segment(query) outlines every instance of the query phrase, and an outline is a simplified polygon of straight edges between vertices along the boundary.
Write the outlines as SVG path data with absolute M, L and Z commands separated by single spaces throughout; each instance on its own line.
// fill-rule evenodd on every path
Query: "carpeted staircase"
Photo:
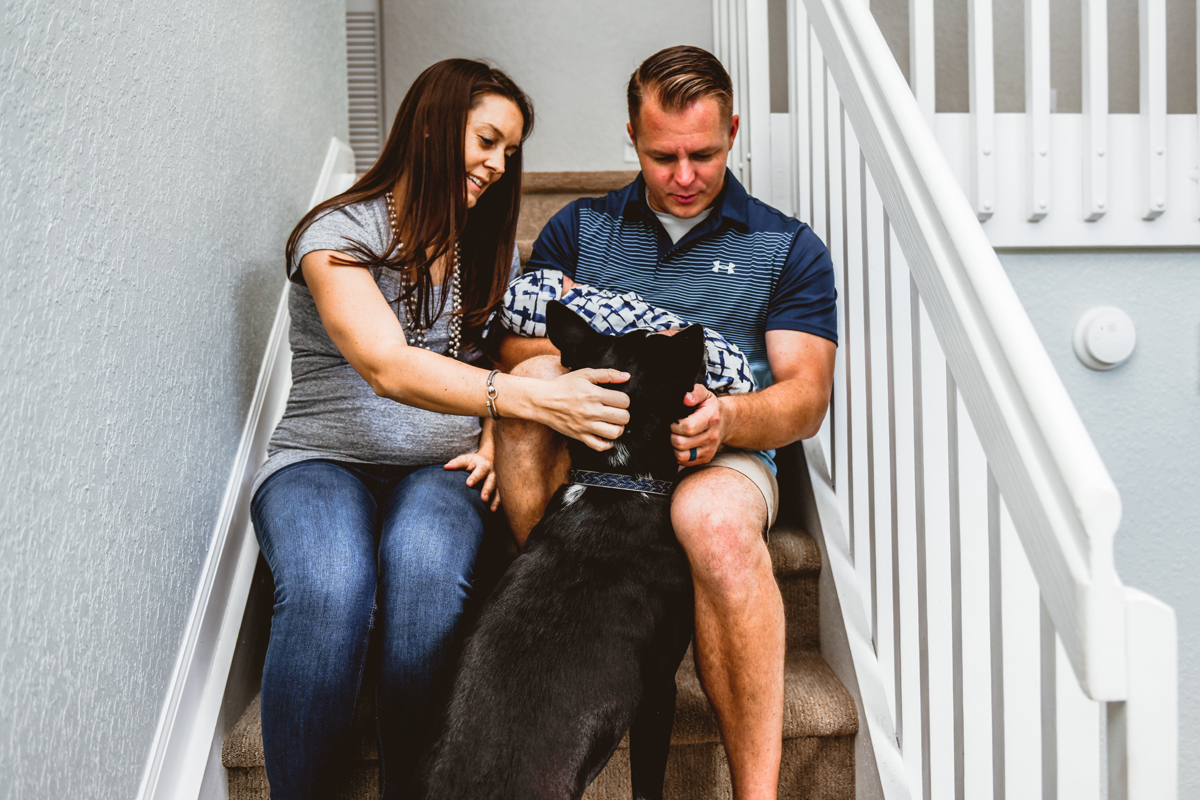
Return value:
M 817 581 L 822 562 L 816 541 L 795 526 L 794 476 L 787 474 L 791 459 L 781 459 L 780 483 L 784 498 L 779 521 L 771 532 L 769 548 L 786 609 L 788 650 L 785 673 L 784 743 L 779 796 L 788 800 L 852 800 L 855 796 L 854 738 L 859 725 L 853 699 L 819 654 Z M 668 800 L 727 800 L 732 797 L 728 771 L 714 716 L 699 684 L 689 650 L 677 676 L 679 695 L 666 783 Z M 535 236 L 553 213 L 576 197 L 603 193 L 627 184 L 636 173 L 611 172 L 603 173 L 527 173 L 518 241 L 523 261 L 527 260 Z M 259 698 L 255 698 L 226 739 L 221 756 L 229 774 L 229 800 L 266 800 L 269 796 L 262 747 Z M 364 697 L 355 726 L 356 760 L 349 767 L 337 800 L 365 800 L 378 797 L 376 751 L 369 713 L 374 698 Z M 628 749 L 625 742 L 585 795 L 585 800 L 630 800 Z

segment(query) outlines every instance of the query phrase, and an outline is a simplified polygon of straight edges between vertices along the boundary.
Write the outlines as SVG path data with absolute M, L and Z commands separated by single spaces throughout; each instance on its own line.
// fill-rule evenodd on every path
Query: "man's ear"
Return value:
M 547 334 L 550 340 L 561 352 L 561 363 L 569 369 L 576 369 L 581 348 L 591 337 L 599 335 L 580 317 L 559 301 L 552 300 L 547 304 L 546 315 Z

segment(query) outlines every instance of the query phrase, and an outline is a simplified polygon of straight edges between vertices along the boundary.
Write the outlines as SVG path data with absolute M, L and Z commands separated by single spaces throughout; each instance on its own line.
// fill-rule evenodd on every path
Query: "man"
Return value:
M 779 508 L 773 449 L 817 433 L 830 397 L 836 342 L 836 311 L 832 266 L 827 249 L 808 227 L 750 197 L 725 167 L 740 121 L 731 112 L 733 86 L 716 57 L 696 47 L 673 47 L 651 56 L 632 76 L 628 85 L 629 133 L 638 153 L 642 173 L 632 185 L 601 198 L 576 200 L 551 219 L 535 244 L 529 268 L 561 269 L 569 280 L 605 289 L 637 292 L 649 302 L 721 333 L 747 354 L 760 388 L 754 393 L 716 397 L 698 384 L 685 400 L 695 411 L 672 427 L 672 444 L 683 471 L 672 500 L 672 522 L 692 567 L 696 604 L 695 652 L 700 680 L 717 716 L 738 800 L 776 797 L 782 742 L 784 631 L 783 608 L 764 537 Z M 566 482 L 569 463 L 562 439 L 547 428 L 513 419 L 497 424 L 497 476 L 506 511 L 518 541 L 523 542 L 557 487 Z M 502 362 L 520 374 L 551 377 L 564 371 L 549 341 L 509 336 L 500 347 Z

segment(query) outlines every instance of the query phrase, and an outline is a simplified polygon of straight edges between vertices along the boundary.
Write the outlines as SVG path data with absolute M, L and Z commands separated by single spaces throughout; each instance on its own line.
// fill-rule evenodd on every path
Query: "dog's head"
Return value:
M 561 351 L 561 363 L 569 369 L 592 368 L 611 368 L 629 373 L 631 377 L 627 383 L 605 385 L 611 389 L 627 393 L 630 398 L 630 421 L 616 448 L 600 455 L 582 446 L 572 446 L 572 454 L 576 461 L 600 458 L 608 468 L 619 468 L 624 472 L 673 470 L 675 462 L 669 443 L 669 425 L 690 413 L 683 396 L 704 378 L 707 360 L 702 326 L 693 325 L 672 336 L 638 330 L 617 337 L 600 334 L 563 304 L 553 300 L 547 307 L 547 332 L 552 343 Z M 579 468 L 589 468 L 577 462 Z

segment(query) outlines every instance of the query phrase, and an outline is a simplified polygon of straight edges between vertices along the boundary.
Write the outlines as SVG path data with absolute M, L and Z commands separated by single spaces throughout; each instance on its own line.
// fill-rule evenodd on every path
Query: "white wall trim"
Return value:
M 1200 244 L 1200 206 L 1197 202 L 1197 115 L 1165 114 L 1166 156 L 1169 169 L 1164 173 L 1165 211 L 1147 220 L 1144 188 L 1147 158 L 1141 145 L 1141 120 L 1138 114 L 1109 114 L 1106 121 L 1107 154 L 1102 175 L 1107 182 L 1107 210 L 1098 216 L 1085 201 L 1084 149 L 1086 118 L 1081 114 L 1057 113 L 1049 115 L 1053 158 L 1049 168 L 1051 198 L 1048 212 L 1039 222 L 1028 222 L 1026 195 L 1029 176 L 1024 145 L 1029 130 L 1023 113 L 994 114 L 994 157 L 997 179 L 994 186 L 994 213 L 981 226 L 993 248 L 1025 248 L 1194 247 Z M 943 154 L 964 192 L 971 187 L 971 115 L 966 113 L 938 113 L 933 128 Z
M 258 556 L 258 548 L 250 520 L 249 507 L 253 476 L 266 457 L 266 445 L 284 408 L 290 386 L 289 322 L 286 287 L 277 308 L 254 394 L 228 481 L 178 656 L 137 795 L 138 800 L 195 800 L 199 793 Z M 345 190 L 354 179 L 354 155 L 347 145 L 335 138 L 331 140 L 309 206 Z

